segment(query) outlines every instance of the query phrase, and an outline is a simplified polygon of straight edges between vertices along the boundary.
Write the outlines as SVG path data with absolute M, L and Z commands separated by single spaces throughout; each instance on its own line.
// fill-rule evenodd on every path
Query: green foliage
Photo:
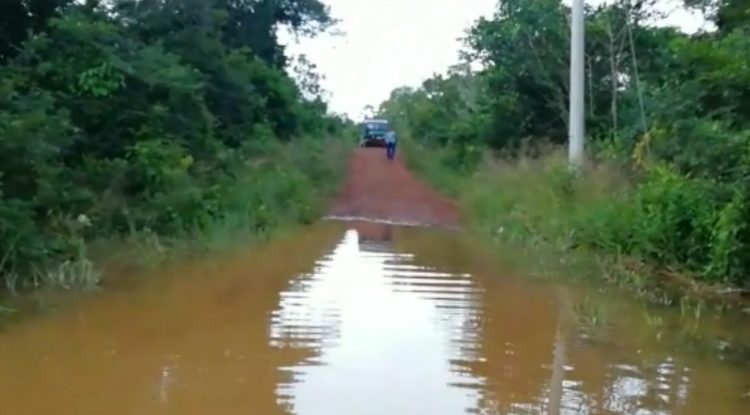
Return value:
M 622 0 L 587 9 L 586 81 L 587 127 L 591 159 L 596 161 L 580 178 L 569 175 L 563 156 L 548 156 L 547 147 L 565 144 L 567 137 L 569 9 L 559 0 L 516 0 L 499 2 L 495 16 L 477 21 L 467 32 L 465 62 L 425 82 L 419 89 L 398 88 L 380 108 L 381 114 L 394 120 L 418 156 L 409 158 L 413 165 L 435 183 L 460 198 L 474 224 L 494 237 L 519 241 L 529 246 L 546 246 L 566 252 L 585 250 L 611 256 L 615 262 L 629 258 L 712 282 L 750 286 L 750 201 L 750 79 L 747 64 L 750 60 L 750 20 L 744 0 L 686 0 L 686 6 L 705 9 L 719 30 L 688 35 L 671 28 L 657 28 L 645 23 L 659 17 L 655 1 L 630 2 Z M 482 153 L 488 156 L 490 163 L 480 163 Z
M 710 245 L 710 260 L 706 268 L 707 275 L 725 282 L 742 283 L 748 268 L 748 260 L 745 254 L 748 248 L 748 225 L 746 221 L 748 214 L 748 202 L 746 194 L 742 191 L 737 191 L 731 201 L 718 212 L 715 224 L 712 230 Z
M 607 322 L 603 305 L 599 303 L 595 303 L 587 296 L 573 305 L 573 312 L 580 324 L 592 327 L 605 325 Z
M 263 234 L 282 223 L 313 221 L 333 173 L 328 147 L 338 147 L 325 137 L 341 134 L 350 121 L 326 115 L 327 107 L 316 97 L 306 97 L 286 71 L 287 59 L 275 35 L 281 26 L 311 36 L 334 23 L 319 0 L 274 1 L 182 0 L 130 0 L 73 2 L 65 0 L 9 1 L 0 6 L 0 157 L 0 277 L 12 291 L 44 284 L 62 287 L 94 287 L 99 275 L 85 254 L 85 245 L 92 240 L 144 234 L 159 242 L 209 233 L 225 222 L 236 224 L 237 233 Z M 310 72 L 304 90 L 318 91 L 314 74 Z
M 42 284 L 53 287 L 65 289 L 76 289 L 91 290 L 95 288 L 99 285 L 101 276 L 100 271 L 96 270 L 92 262 L 86 255 L 85 242 L 79 239 L 76 244 L 78 247 L 75 257 L 63 261 L 60 265 L 55 268 L 40 271 L 36 277 L 35 284 L 39 285 Z
M 47 29 L 47 25 L 50 19 L 57 16 L 71 4 L 73 0 L 4 0 L 0 6 L 0 64 L 17 55 L 21 45 L 30 33 L 38 33 Z
M 680 269 L 708 282 L 744 285 L 750 264 L 745 253 L 750 246 L 750 233 L 747 228 L 748 202 L 745 190 L 738 190 L 735 183 L 722 184 L 711 180 L 686 177 L 671 165 L 657 164 L 648 168 L 635 184 L 618 168 L 607 164 L 592 166 L 580 177 L 573 176 L 567 168 L 565 157 L 555 154 L 539 158 L 489 160 L 470 175 L 456 169 L 442 156 L 446 150 L 421 147 L 418 151 L 406 149 L 421 156 L 412 165 L 432 182 L 459 199 L 473 227 L 497 239 L 524 244 L 531 249 L 549 250 L 567 256 L 574 252 L 590 252 L 616 258 L 633 258 L 665 268 Z M 639 279 L 638 285 L 648 285 Z

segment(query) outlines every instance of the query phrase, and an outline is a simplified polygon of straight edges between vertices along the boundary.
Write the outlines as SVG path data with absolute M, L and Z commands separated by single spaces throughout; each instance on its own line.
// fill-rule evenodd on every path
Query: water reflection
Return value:
M 492 414 L 644 414 L 699 413 L 704 406 L 694 395 L 701 394 L 727 397 L 731 394 L 707 385 L 698 393 L 685 356 L 682 363 L 654 345 L 634 343 L 631 335 L 614 331 L 606 342 L 592 342 L 574 318 L 568 289 L 534 284 L 522 279 L 495 275 L 480 267 L 465 267 L 466 252 L 447 240 L 455 236 L 414 230 L 406 231 L 376 224 L 357 224 L 350 229 L 335 250 L 317 263 L 316 271 L 303 276 L 281 295 L 280 305 L 271 318 L 271 344 L 282 350 L 305 348 L 311 357 L 280 368 L 283 375 L 276 392 L 281 405 L 292 414 L 452 414 L 469 413 Z M 699 362 L 693 362 L 708 377 L 732 372 Z M 726 408 L 730 413 L 739 407 L 737 399 Z M 404 239 L 412 238 L 414 252 Z M 460 267 L 450 261 L 462 257 Z
M 538 283 L 513 275 L 478 250 L 475 243 L 453 233 L 370 224 L 325 224 L 232 257 L 181 264 L 126 290 L 111 289 L 85 299 L 64 313 L 29 319 L 0 333 L 0 414 L 26 415 L 245 414 L 506 414 L 750 414 L 747 364 L 728 364 L 659 340 L 669 338 L 669 324 L 656 337 L 639 318 L 645 310 L 637 303 L 611 297 L 610 325 L 592 331 L 572 315 L 571 307 L 584 293 L 577 288 Z
M 317 272 L 303 277 L 304 283 L 295 285 L 282 295 L 279 309 L 273 313 L 271 325 L 271 343 L 281 348 L 312 347 L 318 352 L 317 356 L 281 369 L 286 375 L 277 392 L 282 404 L 296 414 L 364 414 L 463 413 L 477 406 L 478 392 L 474 386 L 483 384 L 482 380 L 453 367 L 452 361 L 474 360 L 476 347 L 470 336 L 477 288 L 468 276 L 437 272 L 414 264 L 412 255 L 394 252 L 390 243 L 391 232 L 386 226 L 381 233 L 365 226 L 363 233 L 351 229 L 337 248 L 327 257 L 318 263 Z
M 360 247 L 360 251 L 370 251 L 375 246 L 384 246 L 389 250 L 393 251 L 393 225 L 388 224 L 370 223 L 362 222 L 364 223 L 357 223 L 353 230 L 357 233 L 358 242 Z

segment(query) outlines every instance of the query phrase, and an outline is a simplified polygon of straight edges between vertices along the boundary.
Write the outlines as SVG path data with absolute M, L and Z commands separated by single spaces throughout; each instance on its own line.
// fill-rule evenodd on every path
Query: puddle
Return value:
M 112 289 L 80 301 L 60 314 L 25 319 L 0 333 L 0 400 L 3 414 L 285 414 L 598 414 L 750 414 L 750 399 L 742 398 L 750 386 L 748 364 L 718 360 L 715 355 L 680 346 L 671 315 L 665 314 L 658 333 L 644 321 L 645 309 L 637 303 L 607 297 L 607 323 L 594 328 L 582 323 L 575 310 L 582 293 L 578 288 L 557 286 L 508 275 L 453 232 L 394 227 L 390 225 L 323 223 L 289 239 L 279 240 L 245 255 L 173 267 L 157 277 L 123 289 Z M 705 325 L 719 333 L 731 324 L 718 320 Z

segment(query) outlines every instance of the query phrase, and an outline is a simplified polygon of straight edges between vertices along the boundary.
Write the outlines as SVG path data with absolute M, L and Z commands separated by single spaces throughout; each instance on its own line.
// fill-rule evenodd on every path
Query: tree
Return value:
M 71 4 L 73 0 L 4 0 L 0 6 L 0 64 L 10 58 L 17 55 L 23 43 L 30 33 L 38 33 L 45 30 L 50 19 L 59 15 Z
M 70 0 L 5 0 L 0 21 L 0 193 L 0 276 L 14 282 L 16 275 L 29 276 L 32 266 L 42 268 L 51 262 L 73 255 L 87 238 L 145 230 L 174 236 L 222 219 L 232 187 L 247 170 L 248 161 L 265 157 L 281 142 L 290 142 L 302 136 L 318 137 L 350 126 L 343 120 L 327 116 L 325 103 L 320 99 L 316 76 L 310 64 L 302 65 L 305 81 L 300 88 L 287 72 L 288 60 L 276 37 L 276 29 L 285 25 L 303 36 L 313 35 L 333 24 L 324 5 L 316 0 L 123 0 L 78 2 Z M 79 216 L 95 222 L 97 227 L 83 229 L 74 225 Z M 267 227 L 270 218 L 257 219 L 258 227 Z

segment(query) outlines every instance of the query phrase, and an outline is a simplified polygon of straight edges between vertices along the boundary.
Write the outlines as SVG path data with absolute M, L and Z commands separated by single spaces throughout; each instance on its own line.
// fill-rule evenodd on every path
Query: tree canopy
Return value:
M 639 233 L 619 241 L 622 252 L 639 249 L 657 260 L 676 263 L 721 280 L 749 282 L 750 256 L 744 254 L 750 247 L 750 175 L 750 70 L 750 7 L 745 0 L 687 0 L 684 6 L 702 9 L 715 24 L 716 30 L 687 34 L 677 29 L 651 25 L 659 16 L 656 0 L 621 0 L 586 9 L 586 122 L 590 156 L 596 159 L 611 158 L 631 172 L 644 194 L 638 203 L 646 218 L 639 226 L 649 227 L 653 240 Z M 500 2 L 493 17 L 478 20 L 467 32 L 464 65 L 430 79 L 418 88 L 398 89 L 380 108 L 381 115 L 393 118 L 406 135 L 431 145 L 446 145 L 455 150 L 453 164 L 469 170 L 476 165 L 483 147 L 512 154 L 522 148 L 551 144 L 562 145 L 567 141 L 569 70 L 569 8 L 559 0 L 507 0 Z M 690 199 L 706 207 L 702 209 L 688 207 Z
M 39 264 L 69 252 L 71 240 L 70 223 L 82 215 L 96 223 L 96 235 L 148 229 L 172 234 L 194 226 L 220 213 L 220 187 L 238 175 L 247 160 L 263 156 L 263 143 L 292 140 L 302 136 L 321 136 L 343 126 L 347 121 L 329 116 L 314 84 L 305 86 L 314 96 L 306 96 L 287 73 L 289 59 L 276 37 L 278 27 L 287 27 L 305 36 L 315 35 L 333 23 L 326 7 L 318 0 L 35 0 L 6 0 L 0 7 L 0 274 L 15 273 L 32 264 Z

